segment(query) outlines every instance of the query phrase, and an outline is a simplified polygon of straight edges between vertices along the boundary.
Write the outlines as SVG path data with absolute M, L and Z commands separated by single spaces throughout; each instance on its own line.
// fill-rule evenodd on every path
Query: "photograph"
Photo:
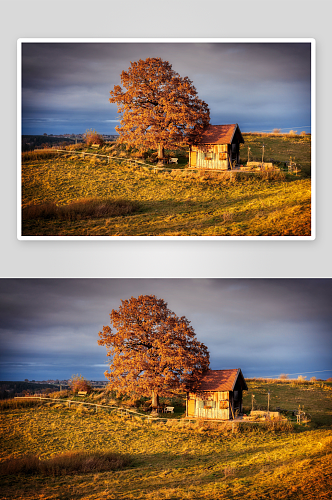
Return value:
M 258 239 L 315 240 L 315 40 L 311 38 L 213 38 L 49 39 L 20 38 L 17 43 L 17 108 L 18 198 L 17 239 L 125 239 L 201 240 Z
M 313 499 L 328 499 L 332 488 L 331 466 L 332 452 L 332 369 L 331 358 L 332 336 L 332 278 L 9 278 L 0 280 L 0 402 L 2 443 L 0 452 L 1 498 L 34 499 L 175 499 Z

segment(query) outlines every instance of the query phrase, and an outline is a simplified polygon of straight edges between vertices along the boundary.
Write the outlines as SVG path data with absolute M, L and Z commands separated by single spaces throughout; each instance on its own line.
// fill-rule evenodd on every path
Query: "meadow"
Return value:
M 179 154 L 179 165 L 171 170 L 166 168 L 157 169 L 151 162 L 151 157 L 144 158 L 145 166 L 137 163 L 135 155 L 129 155 L 129 161 L 123 160 L 128 154 L 116 146 L 106 146 L 97 152 L 115 157 L 109 163 L 106 158 L 77 154 L 70 145 L 66 155 L 48 152 L 23 153 L 22 170 L 22 236 L 310 236 L 311 229 L 310 138 L 300 136 L 280 136 L 262 137 L 258 135 L 247 135 L 241 153 L 244 165 L 250 146 L 250 160 L 259 159 L 264 141 L 264 161 L 273 160 L 276 170 L 256 172 L 231 171 L 223 172 L 195 171 L 186 169 L 187 160 L 185 153 Z M 284 170 L 284 165 L 292 155 L 301 171 L 295 174 Z
M 311 414 L 311 422 L 298 425 L 291 420 L 269 421 L 261 423 L 240 422 L 233 425 L 229 422 L 187 421 L 183 419 L 151 420 L 109 413 L 107 409 L 97 411 L 77 405 L 69 406 L 63 401 L 45 403 L 4 401 L 1 406 L 1 499 L 158 499 L 281 499 L 329 499 L 332 491 L 332 389 L 330 383 L 277 383 L 255 380 L 249 382 L 245 405 L 250 407 L 251 395 L 255 394 L 256 406 L 265 406 L 267 389 L 271 392 L 270 410 L 280 405 L 286 410 L 296 409 L 300 405 Z M 102 393 L 89 396 L 90 401 L 104 401 Z M 25 469 L 27 460 L 32 464 L 29 470 Z M 76 470 L 69 470 L 68 461 Z M 105 470 L 107 459 L 110 466 Z M 83 470 L 81 464 L 85 460 Z

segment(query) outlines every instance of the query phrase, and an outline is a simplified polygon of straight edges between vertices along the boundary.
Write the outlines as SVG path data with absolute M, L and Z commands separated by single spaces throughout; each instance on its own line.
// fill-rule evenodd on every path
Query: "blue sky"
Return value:
M 176 72 L 191 79 L 198 92 L 198 96 L 209 105 L 212 124 L 238 123 L 242 131 L 271 131 L 278 127 L 283 133 L 292 130 L 311 132 L 311 43 L 229 43 L 173 43 L 123 43 L 50 43 L 42 42 L 36 43 L 24 42 L 22 46 L 22 134 L 44 134 L 82 133 L 91 128 L 102 134 L 113 134 L 119 119 L 116 104 L 109 104 L 109 92 L 120 83 L 120 73 L 130 67 L 130 62 L 149 57 L 159 57 L 170 62 Z
M 0 279 L 0 380 L 28 380 L 66 379 L 77 373 L 91 380 L 104 380 L 104 372 L 107 367 L 106 348 L 97 344 L 98 334 L 104 325 L 109 325 L 109 313 L 120 306 L 122 299 L 148 294 L 163 298 L 178 316 L 186 316 L 194 329 L 198 340 L 208 347 L 212 369 L 241 368 L 245 377 L 262 376 L 271 377 L 286 373 L 295 378 L 301 373 L 309 379 L 313 376 L 325 379 L 332 376 L 331 350 L 332 346 L 332 279 L 226 279 L 116 278 L 56 279 Z

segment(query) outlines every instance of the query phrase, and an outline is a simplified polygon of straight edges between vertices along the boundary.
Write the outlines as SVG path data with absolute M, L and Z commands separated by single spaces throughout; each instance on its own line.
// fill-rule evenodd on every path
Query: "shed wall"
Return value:
M 195 394 L 189 394 L 188 405 L 188 417 L 192 417 L 210 419 L 230 420 L 231 416 L 230 403 L 231 393 L 227 391 L 222 392 L 214 392 L 201 394 L 198 396 Z
M 217 145 L 212 145 L 208 146 L 203 150 L 196 146 L 192 146 L 191 159 L 191 166 L 194 167 L 210 169 L 218 169 L 227 170 L 229 166 L 229 161 L 228 144 L 219 144 Z

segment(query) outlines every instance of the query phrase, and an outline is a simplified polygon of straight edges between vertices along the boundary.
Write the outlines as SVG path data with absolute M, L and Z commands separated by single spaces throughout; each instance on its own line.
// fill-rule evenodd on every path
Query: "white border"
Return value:
M 281 240 L 285 241 L 315 240 L 316 236 L 316 40 L 312 38 L 109 38 L 19 38 L 17 42 L 17 240 L 77 240 L 82 241 L 145 240 L 164 240 L 168 241 L 175 240 L 182 241 L 186 240 L 203 241 L 209 240 L 213 241 L 240 240 L 244 241 L 253 240 Z M 22 194 L 21 187 L 21 148 L 22 114 L 21 110 L 22 96 L 22 43 L 311 43 L 311 49 L 311 236 L 305 236 L 21 236 L 21 199 Z

